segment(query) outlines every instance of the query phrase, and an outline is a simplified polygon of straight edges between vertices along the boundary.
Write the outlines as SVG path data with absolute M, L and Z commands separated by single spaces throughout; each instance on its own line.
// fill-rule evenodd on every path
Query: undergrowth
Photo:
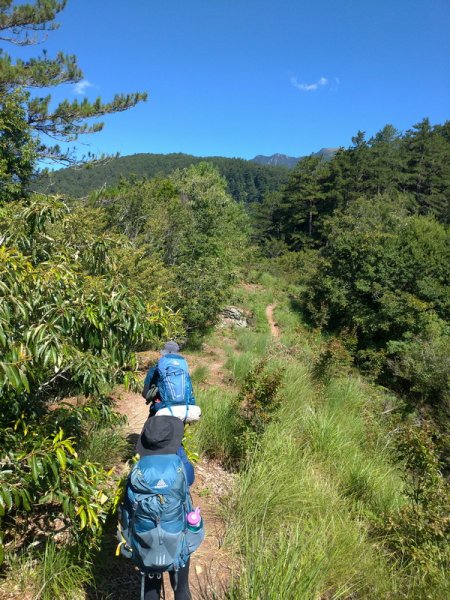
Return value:
M 236 486 L 226 503 L 226 541 L 237 554 L 241 568 L 225 596 L 230 600 L 295 598 L 310 599 L 424 599 L 443 600 L 449 596 L 445 573 L 448 562 L 448 520 L 445 508 L 448 497 L 434 445 L 418 426 L 405 436 L 401 428 L 401 405 L 391 393 L 365 382 L 352 368 L 347 345 L 305 328 L 297 314 L 292 316 L 285 296 L 277 293 L 276 318 L 282 329 L 281 343 L 271 344 L 263 326 L 235 333 L 238 352 L 230 352 L 228 364 L 239 392 L 235 394 L 218 389 L 206 392 L 201 398 L 204 416 L 196 431 L 201 449 L 239 472 Z
M 41 552 L 36 551 L 9 556 L 8 565 L 10 575 L 7 581 L 0 588 L 0 595 L 3 591 L 13 593 L 20 593 L 22 597 L 28 597 L 31 592 L 33 600 L 83 600 L 85 596 L 83 587 L 92 581 L 92 576 L 89 564 L 85 562 L 80 562 L 73 548 L 59 547 L 52 541 L 48 541 Z M 5 589 L 7 584 L 9 590 Z

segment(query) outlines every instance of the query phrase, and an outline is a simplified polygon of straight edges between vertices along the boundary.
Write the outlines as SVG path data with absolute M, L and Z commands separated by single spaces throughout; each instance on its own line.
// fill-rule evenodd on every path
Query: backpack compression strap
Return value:
M 115 553 L 115 557 L 120 555 L 121 547 L 124 546 L 127 550 L 131 552 L 133 551 L 131 547 L 129 546 L 127 541 L 123 534 L 122 526 L 121 525 L 120 520 L 118 523 L 118 531 L 120 535 L 121 539 L 121 540 L 117 546 Z

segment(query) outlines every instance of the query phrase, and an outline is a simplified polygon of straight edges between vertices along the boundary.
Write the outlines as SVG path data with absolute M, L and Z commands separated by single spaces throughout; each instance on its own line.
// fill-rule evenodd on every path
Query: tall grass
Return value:
M 274 369 L 282 365 L 285 369 L 280 405 L 274 420 L 269 424 L 240 474 L 234 491 L 227 504 L 227 541 L 239 554 L 242 567 L 226 596 L 231 600 L 261 598 L 267 599 L 368 598 L 406 598 L 408 592 L 401 577 L 390 567 L 378 543 L 369 537 L 371 516 L 378 516 L 402 503 L 400 477 L 392 463 L 386 433 L 374 417 L 375 409 L 367 398 L 362 383 L 355 379 L 334 379 L 327 387 L 315 383 L 307 366 L 282 354 L 278 359 L 274 350 L 271 365 Z M 220 389 L 211 389 L 200 394 L 203 416 L 196 433 L 201 450 L 230 463 L 242 450 L 238 436 L 241 432 L 235 395 Z M 252 336 L 242 335 L 244 352 L 234 361 L 236 379 L 243 378 L 257 360 L 262 346 L 251 345 Z M 245 363 L 237 368 L 240 358 Z
M 122 460 L 123 460 L 129 448 L 129 445 L 123 434 L 122 430 L 113 426 L 109 427 L 97 427 L 94 426 L 88 429 L 80 444 L 79 453 L 83 460 L 99 464 L 105 469 L 109 469 Z
M 364 435 L 361 410 L 361 392 L 356 383 L 336 382 L 328 390 L 322 391 L 315 387 L 305 367 L 291 363 L 286 374 L 283 401 L 276 420 L 269 425 L 251 462 L 242 473 L 228 508 L 228 540 L 240 550 L 244 569 L 230 591 L 230 598 L 336 598 L 389 598 L 395 587 L 387 565 L 377 547 L 368 536 L 367 512 L 379 512 L 399 501 L 399 481 L 377 439 L 367 445 Z
M 209 369 L 207 365 L 199 365 L 199 366 L 195 368 L 191 374 L 192 383 L 195 385 L 193 386 L 205 383 L 208 378 L 209 374 Z
M 92 581 L 92 575 L 89 566 L 78 564 L 72 550 L 65 547 L 57 547 L 54 542 L 48 541 L 42 553 L 17 555 L 11 558 L 8 565 L 9 569 L 8 578 L 5 582 L 10 588 L 4 592 L 16 593 L 21 592 L 24 597 L 36 600 L 84 600 L 86 596 L 84 587 Z M 0 596 L 2 593 L 2 587 L 0 587 Z
M 231 464 L 239 452 L 239 422 L 236 411 L 236 395 L 223 388 L 210 388 L 206 390 L 198 389 L 197 400 L 202 410 L 202 418 L 194 427 L 197 451 L 215 457 L 226 465 Z
M 236 342 L 236 348 L 227 348 L 227 355 L 228 357 L 225 364 L 225 368 L 228 369 L 233 380 L 237 384 L 242 384 L 248 373 L 255 365 L 258 359 L 265 355 L 272 341 L 269 331 L 260 332 L 249 329 L 246 329 L 235 332 Z
M 256 324 L 252 329 L 235 331 L 236 346 L 228 352 L 227 365 L 237 386 L 241 385 L 250 371 L 263 355 L 269 356 L 269 368 L 285 368 L 282 388 L 277 396 L 279 407 L 256 444 L 250 445 L 233 490 L 226 504 L 227 542 L 238 553 L 240 570 L 225 596 L 230 600 L 268 600 L 371 599 L 422 598 L 420 590 L 401 567 L 390 562 L 381 540 L 374 537 L 373 523 L 404 503 L 402 480 L 391 455 L 390 437 L 380 416 L 380 398 L 356 377 L 334 378 L 325 385 L 316 381 L 310 373 L 323 344 L 320 333 L 307 331 L 299 317 L 290 311 L 288 299 L 276 290 L 276 280 L 268 274 L 258 280 L 271 287 L 268 291 L 242 291 L 242 301 L 251 307 L 256 317 Z M 230 463 L 242 453 L 242 424 L 239 420 L 239 396 L 219 389 L 211 389 L 200 394 L 203 416 L 195 431 L 201 451 Z M 281 328 L 281 345 L 272 343 L 264 313 L 267 303 L 277 301 L 276 318 Z

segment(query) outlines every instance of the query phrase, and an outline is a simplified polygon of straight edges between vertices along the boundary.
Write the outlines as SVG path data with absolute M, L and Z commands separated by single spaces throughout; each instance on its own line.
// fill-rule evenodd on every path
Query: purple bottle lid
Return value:
M 198 506 L 194 511 L 189 512 L 187 516 L 187 520 L 190 525 L 194 525 L 194 526 L 199 524 L 201 520 L 200 509 Z

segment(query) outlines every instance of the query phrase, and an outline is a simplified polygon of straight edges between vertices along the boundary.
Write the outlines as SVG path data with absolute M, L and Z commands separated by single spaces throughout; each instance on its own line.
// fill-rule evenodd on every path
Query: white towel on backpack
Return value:
M 162 408 L 156 412 L 156 416 L 160 415 L 173 416 L 180 418 L 183 422 L 187 423 L 194 422 L 199 420 L 201 416 L 201 408 L 197 405 L 175 405 L 170 408 Z

